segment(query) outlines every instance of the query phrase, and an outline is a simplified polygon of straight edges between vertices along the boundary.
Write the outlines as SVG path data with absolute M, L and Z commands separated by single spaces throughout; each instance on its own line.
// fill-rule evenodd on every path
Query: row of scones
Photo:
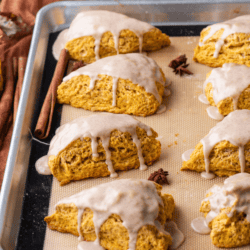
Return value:
M 107 176 L 116 177 L 118 171 L 136 169 L 144 170 L 160 158 L 161 144 L 156 131 L 129 115 L 147 116 L 164 111 L 163 96 L 169 94 L 164 73 L 154 60 L 142 54 L 131 52 L 154 51 L 170 45 L 169 37 L 153 26 L 121 14 L 105 11 L 89 11 L 79 13 L 72 22 L 69 28 L 60 33 L 53 47 L 53 55 L 58 60 L 61 49 L 66 49 L 73 60 L 82 61 L 88 65 L 79 68 L 65 77 L 57 90 L 57 102 L 92 111 L 103 111 L 113 113 L 108 115 L 94 115 L 87 117 L 80 117 L 58 128 L 50 144 L 48 154 L 36 161 L 36 169 L 41 174 L 52 174 L 63 185 L 88 178 L 94 178 Z M 213 105 L 207 109 L 209 116 L 220 121 L 198 144 L 195 149 L 184 152 L 182 170 L 191 170 L 202 172 L 202 176 L 208 179 L 218 176 L 230 176 L 222 186 L 213 187 L 202 202 L 201 211 L 206 216 L 192 221 L 192 228 L 199 233 L 210 233 L 213 244 L 219 247 L 235 247 L 250 244 L 249 198 L 250 190 L 250 170 L 250 111 L 249 70 L 248 50 L 250 31 L 249 25 L 250 16 L 242 16 L 226 22 L 209 26 L 201 32 L 200 42 L 195 51 L 194 60 L 212 67 L 223 67 L 214 69 L 209 73 L 204 85 L 204 94 L 199 98 L 202 102 Z M 127 249 L 131 250 L 150 249 L 160 250 L 179 247 L 185 238 L 172 219 L 175 205 L 173 195 L 161 193 L 161 186 L 148 180 L 129 179 L 113 181 L 91 188 L 58 202 L 55 213 L 45 218 L 49 228 L 57 231 L 70 233 L 80 237 L 79 250 L 95 249 L 102 250 Z M 241 230 L 241 234 L 232 236 L 236 230 Z

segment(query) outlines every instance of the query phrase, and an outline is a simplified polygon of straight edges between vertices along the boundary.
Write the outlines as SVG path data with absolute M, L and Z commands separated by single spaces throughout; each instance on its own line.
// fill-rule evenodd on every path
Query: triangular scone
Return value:
M 80 180 L 93 177 L 94 178 L 108 176 L 114 177 L 118 175 L 115 171 L 135 169 L 139 168 L 142 170 L 148 169 L 146 165 L 152 165 L 155 161 L 159 159 L 161 151 L 161 143 L 156 139 L 158 135 L 155 131 L 148 126 L 127 115 L 119 115 L 109 114 L 107 115 L 95 115 L 87 117 L 81 117 L 76 119 L 71 122 L 59 127 L 51 142 L 48 154 L 37 161 L 36 166 L 39 173 L 53 174 L 57 178 L 61 186 L 75 180 Z
M 175 205 L 173 197 L 168 194 L 161 194 L 161 186 L 150 181 L 144 180 L 139 180 L 128 179 L 115 181 L 97 186 L 70 197 L 64 199 L 57 204 L 55 213 L 45 218 L 49 228 L 60 232 L 69 233 L 80 236 L 82 241 L 89 241 L 80 243 L 89 245 L 87 249 L 91 249 L 94 240 L 96 244 L 100 244 L 105 249 L 111 250 L 138 249 L 166 250 L 172 243 L 172 239 L 170 235 L 162 229 L 165 222 L 172 219 Z M 80 228 L 77 226 L 80 218 Z M 98 239 L 96 233 L 98 231 Z
M 232 112 L 214 127 L 210 131 L 208 135 L 199 142 L 191 154 L 189 159 L 183 162 L 181 170 L 193 170 L 197 172 L 205 172 L 201 174 L 206 178 L 212 178 L 213 176 L 207 176 L 212 173 L 219 176 L 229 176 L 241 172 L 250 172 L 250 110 L 237 110 Z
M 210 236 L 214 245 L 218 247 L 224 247 L 229 248 L 234 247 L 238 247 L 250 244 L 250 196 L 250 175 L 246 173 L 241 173 L 230 177 L 224 181 L 224 185 L 214 185 L 207 193 L 206 198 L 202 202 L 200 209 L 200 212 L 204 213 L 205 218 L 204 220 L 206 225 L 208 225 L 211 230 Z
M 237 109 L 250 109 L 250 68 L 246 66 L 232 63 L 228 63 L 219 68 L 214 69 L 209 73 L 207 74 L 207 78 L 203 86 L 203 90 L 210 105 L 214 106 L 218 108 L 218 112 L 224 116 Z
M 57 99 L 59 103 L 68 104 L 78 108 L 82 108 L 93 111 L 105 111 L 113 113 L 131 114 L 139 116 L 146 116 L 154 114 L 162 103 L 162 97 L 164 93 L 165 77 L 162 71 L 153 59 L 147 57 L 141 54 L 127 54 L 109 57 L 99 60 L 92 64 L 80 68 L 66 76 L 63 80 L 57 91 Z
M 168 36 L 150 24 L 145 22 L 140 21 L 118 13 L 98 10 L 99 11 L 85 11 L 78 14 L 72 22 L 69 28 L 61 32 L 53 46 L 53 55 L 58 60 L 61 49 L 67 49 L 72 59 L 82 61 L 86 63 L 91 63 L 97 60 L 97 59 L 118 54 L 123 54 L 138 51 L 151 51 L 158 50 L 171 44 Z
M 250 15 L 245 15 L 224 22 L 211 25 L 202 30 L 200 37 L 199 45 L 195 48 L 194 55 L 194 61 L 207 65 L 211 67 L 221 67 L 225 63 L 233 63 L 244 64 L 250 67 L 250 57 L 249 48 L 250 30 L 249 23 L 250 19 Z

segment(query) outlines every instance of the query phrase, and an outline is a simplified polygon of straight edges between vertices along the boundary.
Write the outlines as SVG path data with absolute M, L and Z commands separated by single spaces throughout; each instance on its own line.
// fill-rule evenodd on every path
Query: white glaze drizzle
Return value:
M 250 110 L 237 110 L 232 112 L 214 127 L 210 131 L 208 135 L 201 140 L 201 142 L 203 145 L 203 150 L 205 161 L 205 168 L 207 175 L 209 172 L 209 163 L 210 165 L 209 157 L 210 153 L 215 145 L 220 142 L 224 140 L 228 141 L 235 146 L 239 147 L 239 159 L 241 167 L 241 172 L 244 172 L 245 168 L 245 164 L 244 147 L 250 140 Z
M 223 115 L 219 113 L 218 108 L 213 106 L 209 106 L 206 110 L 209 117 L 215 120 L 219 121 L 223 120 L 224 116 Z
M 210 38 L 218 31 L 221 29 L 224 29 L 223 33 L 219 40 L 216 42 L 215 47 L 214 57 L 217 58 L 221 48 L 224 44 L 224 41 L 229 35 L 237 33 L 246 33 L 246 34 L 250 33 L 250 15 L 246 15 L 238 17 L 224 22 L 211 25 L 206 28 L 206 29 L 210 28 L 209 34 L 205 36 L 202 42 L 199 43 L 199 46 L 203 46 L 206 41 Z
M 191 223 L 191 226 L 194 231 L 200 234 L 208 234 L 212 231 L 211 230 L 208 226 L 206 220 L 207 219 L 203 217 L 199 217 L 194 219 L 193 219 Z
M 58 60 L 60 55 L 61 50 L 65 47 L 65 42 L 67 39 L 67 35 L 68 29 L 64 29 L 66 30 L 61 31 L 58 36 L 55 42 L 52 47 L 52 53 L 55 59 Z
M 78 209 L 78 230 L 80 234 L 80 222 L 85 208 L 89 208 L 94 212 L 93 221 L 97 238 L 95 242 L 90 242 L 86 245 L 85 243 L 80 243 L 83 247 L 78 249 L 84 250 L 91 249 L 103 249 L 102 247 L 92 248 L 92 246 L 100 245 L 98 237 L 101 225 L 113 214 L 119 215 L 123 221 L 123 225 L 128 230 L 129 236 L 129 250 L 134 250 L 136 246 L 137 236 L 138 231 L 145 225 L 152 225 L 165 234 L 169 232 L 164 231 L 164 227 L 156 220 L 159 212 L 159 206 L 163 204 L 161 197 L 158 194 L 154 183 L 146 180 L 127 179 L 123 179 L 103 184 L 81 192 L 68 198 L 64 198 L 55 205 L 66 204 L 74 203 Z M 84 239 L 80 236 L 81 241 Z M 84 246 L 90 247 L 88 249 Z
M 169 89 L 165 88 L 164 91 L 164 96 L 166 96 L 166 97 L 170 95 L 171 93 L 171 91 Z M 166 87 L 166 86 L 165 85 L 165 87 Z
M 156 113 L 159 114 L 166 112 L 167 109 L 165 105 L 163 104 L 161 104 L 158 109 Z
M 113 35 L 115 46 L 117 53 L 120 53 L 118 48 L 119 44 L 119 36 L 121 31 L 128 29 L 135 33 L 139 39 L 139 51 L 142 52 L 143 34 L 149 31 L 154 28 L 151 24 L 132 18 L 122 14 L 108 11 L 100 10 L 96 10 L 94 11 L 85 11 L 78 14 L 72 22 L 69 28 L 63 33 L 65 34 L 61 36 L 59 35 L 53 46 L 53 54 L 56 60 L 58 60 L 60 53 L 61 49 L 63 49 L 68 41 L 85 36 L 90 36 L 94 37 L 95 41 L 95 52 L 96 60 L 99 59 L 99 54 L 100 42 L 102 37 L 104 33 L 110 31 Z
M 89 249 L 94 250 L 106 250 L 103 247 L 95 242 L 94 243 L 90 241 L 81 241 L 78 245 L 77 250 L 91 250 Z
M 246 218 L 250 223 L 250 174 L 246 173 L 240 173 L 232 176 L 228 178 L 224 181 L 224 185 L 215 185 L 206 192 L 208 193 L 212 192 L 212 195 L 204 199 L 203 202 L 209 201 L 211 210 L 207 215 L 204 224 L 199 227 L 194 218 L 193 223 L 196 227 L 195 232 L 202 233 L 202 229 L 205 229 L 206 225 L 208 225 L 215 217 L 219 215 L 219 214 L 223 208 L 231 207 L 231 211 L 227 215 L 228 217 L 232 217 L 235 211 L 239 212 L 243 212 L 246 214 Z
M 111 159 L 111 153 L 109 149 L 110 133 L 114 130 L 118 130 L 122 132 L 128 132 L 130 133 L 134 143 L 136 144 L 138 152 L 138 156 L 140 164 L 140 170 L 144 170 L 148 168 L 144 163 L 144 159 L 142 155 L 141 144 L 136 133 L 136 127 L 140 127 L 146 131 L 148 136 L 152 136 L 152 131 L 150 127 L 144 124 L 139 121 L 128 115 L 120 114 L 110 114 L 106 115 L 94 115 L 87 117 L 80 117 L 68 123 L 61 126 L 56 130 L 56 134 L 51 141 L 48 153 L 46 157 L 53 155 L 57 156 L 59 152 L 72 142 L 80 138 L 82 140 L 86 137 L 91 138 L 92 156 L 95 157 L 99 157 L 97 150 L 98 143 L 96 138 L 100 138 L 103 146 L 106 152 L 106 163 L 111 174 L 111 177 L 118 177 L 117 173 L 114 171 L 113 166 Z M 44 156 L 37 161 L 39 163 L 39 173 L 44 175 L 44 172 L 49 170 L 48 161 L 44 161 Z
M 194 150 L 195 149 L 190 149 L 186 151 L 182 154 L 182 161 L 188 161 L 190 158 L 190 156 Z
M 210 172 L 205 172 L 205 171 L 201 173 L 201 177 L 205 178 L 206 179 L 210 179 L 208 180 L 215 178 L 215 174 Z
M 207 98 L 205 94 L 201 94 L 200 96 L 199 94 L 198 100 L 201 102 L 205 104 L 210 104 L 208 100 L 207 99 Z
M 183 234 L 179 229 L 174 221 L 167 221 L 165 224 L 164 229 L 170 234 L 172 238 L 172 242 L 171 249 L 177 249 L 183 242 L 185 238 Z
M 156 62 L 152 59 L 145 56 L 141 54 L 135 53 L 130 53 L 132 54 L 118 55 L 104 58 L 86 66 L 82 67 L 71 73 L 68 76 L 64 77 L 63 82 L 65 82 L 69 80 L 73 77 L 81 75 L 87 75 L 91 78 L 89 88 L 93 89 L 99 74 L 104 74 L 113 77 L 113 107 L 116 103 L 116 92 L 117 82 L 119 78 L 131 80 L 134 84 L 138 84 L 144 88 L 146 92 L 153 94 L 159 103 L 162 103 L 162 98 L 159 94 L 155 83 L 156 81 L 160 83 L 164 86 L 165 84 L 159 67 Z
M 234 110 L 236 110 L 238 105 L 238 100 L 241 94 L 250 84 L 250 68 L 245 65 L 241 65 L 233 63 L 227 63 L 223 64 L 222 68 L 216 68 L 211 71 L 211 73 L 204 83 L 203 88 L 203 93 L 205 93 L 205 89 L 208 83 L 211 83 L 213 88 L 213 100 L 216 105 L 221 101 L 229 97 L 233 98 Z M 201 102 L 202 100 L 199 98 Z M 207 99 L 206 100 L 209 103 Z
M 35 164 L 35 167 L 38 173 L 44 175 L 51 175 L 51 172 L 48 165 L 49 158 L 48 155 L 46 155 L 42 157 L 37 160 Z

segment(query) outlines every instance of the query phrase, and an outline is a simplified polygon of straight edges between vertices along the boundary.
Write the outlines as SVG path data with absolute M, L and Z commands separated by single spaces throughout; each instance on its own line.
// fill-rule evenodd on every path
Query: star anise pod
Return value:
M 189 74 L 189 75 L 194 74 L 187 69 L 185 68 L 188 67 L 189 64 L 184 64 L 186 65 L 182 65 L 180 66 L 173 70 L 175 71 L 172 71 L 176 73 L 174 74 L 178 74 L 179 72 L 180 76 L 182 76 L 183 73 Z
M 71 72 L 76 70 L 86 65 L 86 64 L 81 61 L 78 61 L 73 63 L 73 67 L 71 71 Z
M 185 68 L 189 66 L 189 64 L 186 64 L 187 60 L 185 53 L 184 55 L 182 55 L 178 57 L 170 62 L 169 67 L 173 68 L 175 73 L 177 74 L 179 73 L 181 77 L 183 73 L 190 74 L 188 75 L 192 74 L 194 74 Z
M 157 183 L 162 185 L 165 184 L 169 184 L 169 183 L 166 176 L 168 175 L 168 171 L 164 171 L 161 167 L 158 171 L 156 171 L 149 176 L 148 180 L 153 181 Z
M 180 56 L 170 62 L 169 67 L 173 68 L 174 69 L 175 69 L 179 66 L 183 64 L 186 64 L 187 60 L 185 53 L 184 55 L 180 55 Z

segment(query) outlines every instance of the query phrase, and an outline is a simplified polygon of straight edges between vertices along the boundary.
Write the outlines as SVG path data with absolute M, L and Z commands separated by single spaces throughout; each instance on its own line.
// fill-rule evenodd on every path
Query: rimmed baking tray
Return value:
M 43 243 L 45 231 L 45 226 L 42 218 L 47 215 L 52 180 L 52 176 L 41 176 L 35 173 L 34 164 L 36 160 L 47 152 L 49 146 L 33 141 L 29 131 L 33 131 L 40 109 L 51 79 L 56 63 L 51 54 L 51 47 L 59 31 L 68 27 L 70 23 L 78 12 L 85 10 L 94 10 L 99 9 L 119 12 L 159 27 L 170 36 L 197 36 L 204 26 L 215 22 L 219 22 L 249 13 L 250 9 L 250 1 L 186 1 L 99 1 L 77 2 L 59 2 L 48 5 L 40 10 L 37 16 L 26 69 L 23 86 L 9 153 L 0 196 L 0 249 L 6 250 L 17 249 L 43 249 Z M 60 121 L 60 106 L 57 105 L 50 137 L 43 142 L 48 143 Z

